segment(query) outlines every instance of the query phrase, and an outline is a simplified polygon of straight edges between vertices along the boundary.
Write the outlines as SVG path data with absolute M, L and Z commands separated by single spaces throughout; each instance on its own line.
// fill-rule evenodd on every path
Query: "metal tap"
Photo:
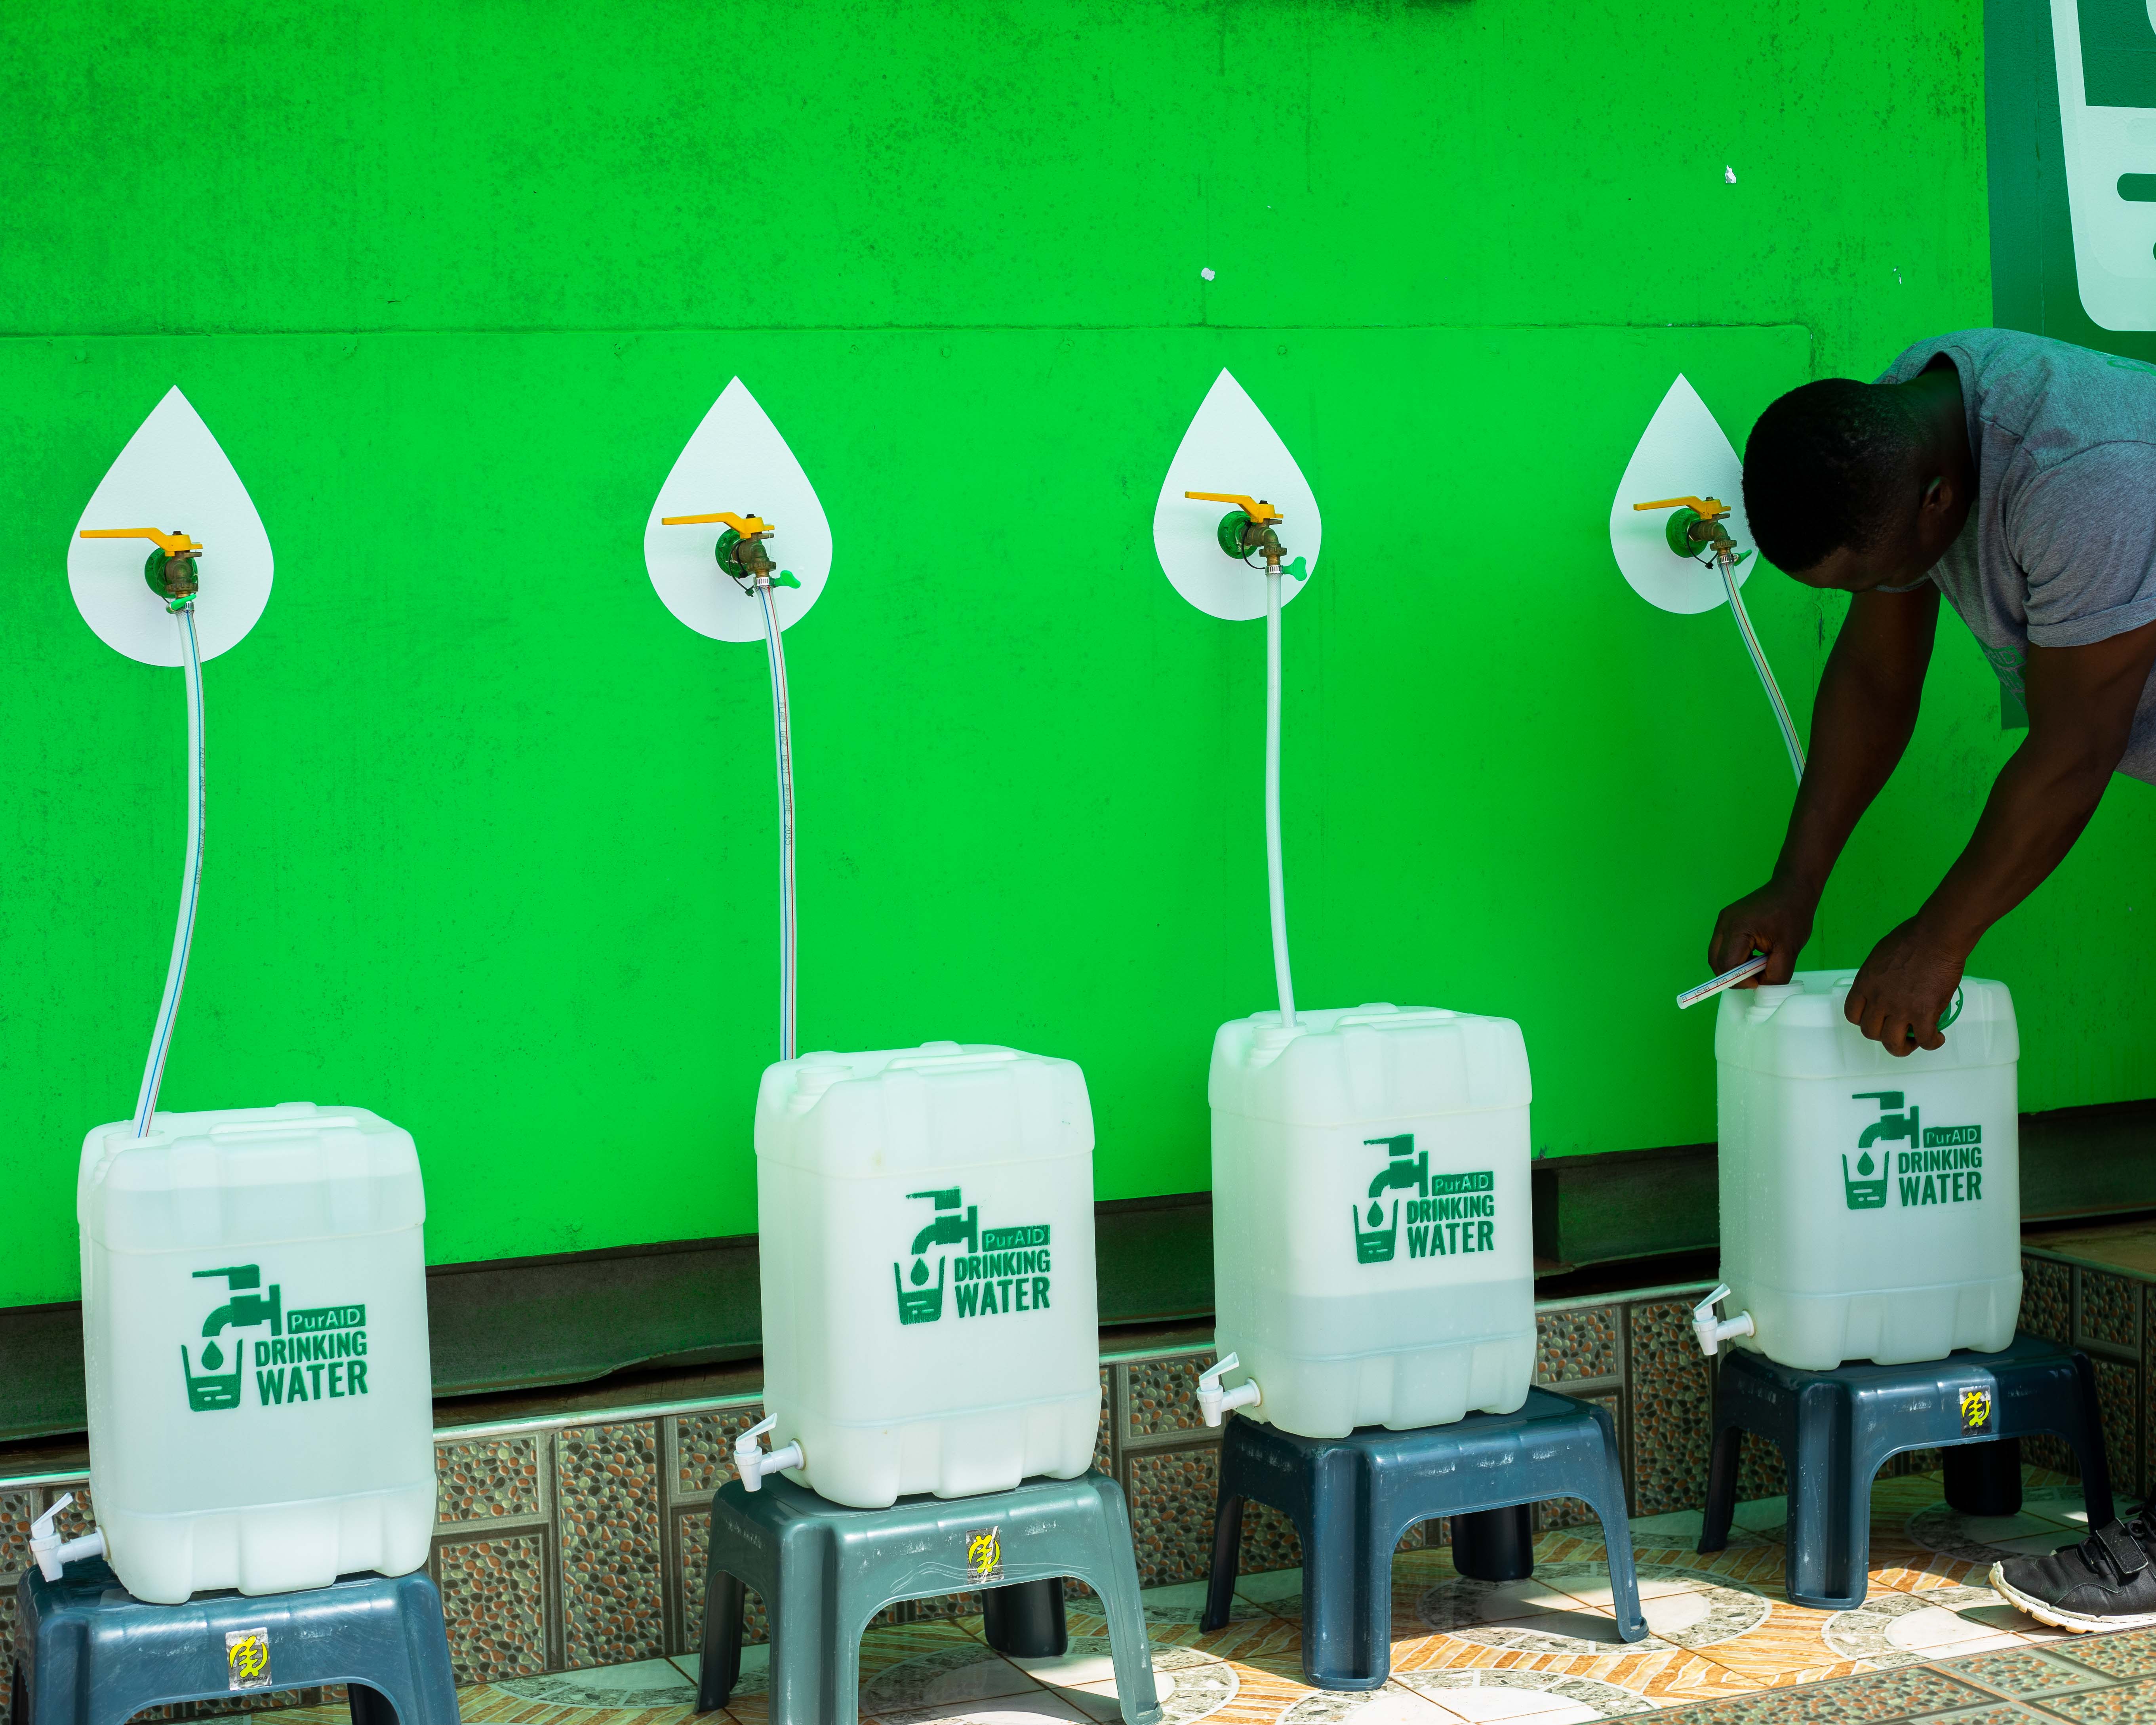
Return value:
M 145 581 L 172 614 L 192 609 L 199 587 L 196 563 L 205 547 L 177 529 L 168 533 L 152 528 L 80 530 L 79 536 L 86 539 L 143 538 L 152 541 L 156 547 L 145 565 Z
M 711 513 L 661 518 L 662 526 L 724 524 L 726 528 L 716 542 L 714 556 L 722 569 L 746 593 L 777 584 L 798 585 L 789 578 L 781 575 L 763 547 L 776 529 L 753 513 L 743 516 L 726 511 Z
M 1216 539 L 1224 553 L 1247 563 L 1253 552 L 1262 555 L 1268 574 L 1276 575 L 1286 554 L 1275 527 L 1285 516 L 1266 501 L 1240 494 L 1185 491 L 1186 499 L 1226 502 L 1238 506 L 1223 517 L 1216 528 Z
M 1685 496 L 1634 504 L 1635 512 L 1670 508 L 1676 511 L 1665 525 L 1666 542 L 1673 553 L 1697 562 L 1700 550 L 1707 550 L 1714 562 L 1726 562 L 1732 570 L 1752 554 L 1748 551 L 1739 552 L 1723 524 L 1730 514 L 1729 506 L 1716 499 Z

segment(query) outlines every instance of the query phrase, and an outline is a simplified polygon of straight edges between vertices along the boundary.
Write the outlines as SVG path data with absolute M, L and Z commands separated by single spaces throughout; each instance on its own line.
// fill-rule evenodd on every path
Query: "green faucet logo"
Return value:
M 933 1322 L 946 1315 L 946 1291 L 952 1295 L 951 1315 L 957 1318 L 1047 1310 L 1051 1301 L 1050 1226 L 1045 1223 L 1001 1228 L 981 1228 L 978 1206 L 963 1204 L 961 1189 L 954 1187 L 907 1194 L 907 1199 L 929 1201 L 936 1214 L 912 1238 L 911 1268 L 892 1264 L 899 1321 L 902 1326 Z M 957 1247 L 957 1254 L 937 1255 L 932 1284 L 927 1255 L 937 1247 Z
M 907 1194 L 908 1199 L 927 1199 L 937 1213 L 915 1236 L 911 1245 L 912 1262 L 907 1279 L 901 1279 L 898 1264 L 892 1265 L 901 1323 L 905 1326 L 932 1322 L 942 1317 L 948 1257 L 937 1257 L 934 1286 L 927 1286 L 929 1274 L 925 1255 L 934 1246 L 963 1245 L 969 1255 L 978 1251 L 978 1205 L 962 1208 L 961 1188 L 948 1188 Z
M 1368 1192 L 1368 1228 L 1360 1206 L 1351 1207 L 1358 1261 L 1365 1264 L 1389 1261 L 1394 1258 L 1399 1239 L 1399 1199 L 1393 1199 L 1389 1221 L 1384 1200 L 1387 1193 L 1406 1190 L 1418 1198 L 1430 1195 L 1429 1151 L 1415 1152 L 1412 1133 L 1364 1140 L 1365 1146 L 1383 1147 L 1388 1152 L 1389 1162 L 1371 1180 Z
M 246 1369 L 251 1362 L 258 1402 L 263 1408 L 305 1405 L 315 1401 L 362 1397 L 370 1394 L 367 1307 L 359 1302 L 288 1310 L 280 1283 L 264 1287 L 260 1265 L 244 1265 L 193 1271 L 194 1279 L 223 1281 L 226 1301 L 212 1310 L 201 1326 L 200 1369 L 185 1343 L 180 1346 L 188 1407 L 196 1412 L 230 1410 L 244 1405 Z M 265 1326 L 269 1334 L 249 1342 L 223 1332 Z
M 1887 1208 L 1889 1186 L 1888 1157 L 1883 1149 L 1876 1158 L 1871 1153 L 1874 1146 L 1904 1142 L 1913 1147 L 1922 1142 L 1919 1109 L 1912 1105 L 1905 1108 L 1905 1092 L 1897 1091 L 1853 1094 L 1852 1100 L 1876 1101 L 1881 1117 L 1863 1129 L 1858 1139 L 1858 1158 L 1853 1175 L 1846 1153 L 1842 1157 L 1846 1208 L 1855 1210 Z
M 181 1345 L 183 1373 L 191 1411 L 234 1409 L 240 1404 L 246 1343 L 234 1339 L 231 1370 L 219 1373 L 224 1361 L 223 1345 L 218 1338 L 226 1328 L 246 1328 L 268 1322 L 273 1337 L 284 1334 L 281 1285 L 273 1285 L 263 1294 L 259 1266 L 228 1266 L 192 1273 L 195 1279 L 223 1278 L 229 1299 L 210 1313 L 202 1325 L 201 1373 L 195 1372 L 186 1346 Z

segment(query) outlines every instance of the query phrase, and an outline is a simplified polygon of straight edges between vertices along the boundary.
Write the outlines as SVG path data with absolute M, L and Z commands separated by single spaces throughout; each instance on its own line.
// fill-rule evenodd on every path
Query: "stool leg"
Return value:
M 2010 1517 L 2018 1513 L 2022 1503 L 2021 1457 L 2018 1439 L 2006 1438 L 1948 1447 L 1943 1453 L 1944 1494 L 1948 1505 L 1964 1514 L 1979 1517 Z
M 356 1682 L 347 1685 L 348 1706 L 353 1725 L 398 1725 L 398 1716 L 395 1707 L 385 1694 L 369 1685 Z
M 991 1649 L 1010 1658 L 1061 1658 L 1069 1650 L 1062 1577 L 983 1589 L 983 1638 Z
M 746 1589 L 738 1579 L 722 1570 L 708 1574 L 696 1711 L 706 1713 L 723 1707 L 739 1676 Z
M 1701 1535 L 1696 1549 L 1702 1554 L 1725 1550 L 1736 1505 L 1743 1428 L 1730 1423 L 1717 1429 L 1712 1443 Z
M 1456 1571 L 1466 1578 L 1491 1582 L 1508 1582 L 1528 1578 L 1533 1569 L 1533 1541 L 1531 1505 L 1522 1505 L 1451 1517 L 1452 1562 Z
M 1240 1529 L 1244 1500 L 1240 1497 L 1222 1495 L 1217 1503 L 1215 1534 L 1206 1604 L 1201 1621 L 1201 1630 L 1209 1634 L 1225 1626 L 1230 1616 L 1234 1587 L 1239 1574 Z
M 1789 1474 L 1786 1593 L 1794 1603 L 1820 1609 L 1851 1609 L 1861 1604 L 1868 1589 L 1869 1492 L 1876 1466 L 1861 1466 L 1857 1460 L 1851 1407 L 1830 1384 L 1814 1384 L 1799 1394 L 1794 1461 Z

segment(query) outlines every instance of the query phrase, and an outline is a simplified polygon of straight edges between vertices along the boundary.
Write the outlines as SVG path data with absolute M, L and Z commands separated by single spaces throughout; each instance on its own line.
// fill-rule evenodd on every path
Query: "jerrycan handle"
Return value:
M 1253 1379 L 1234 1388 L 1224 1389 L 1219 1381 L 1222 1373 L 1240 1368 L 1239 1356 L 1232 1351 L 1199 1374 L 1198 1396 L 1205 1425 L 1210 1427 L 1220 1426 L 1224 1412 L 1244 1406 L 1259 1404 L 1262 1399 L 1260 1388 Z
M 1718 1285 L 1693 1311 L 1691 1320 L 1702 1352 L 1709 1358 L 1717 1355 L 1722 1343 L 1736 1337 L 1750 1337 L 1756 1333 L 1754 1322 L 1748 1311 L 1729 1319 L 1718 1319 L 1715 1313 L 1716 1304 L 1731 1294 L 1732 1289 L 1725 1283 Z
M 767 1454 L 761 1449 L 759 1440 L 775 1427 L 776 1414 L 767 1415 L 735 1440 L 733 1450 L 735 1463 L 744 1488 L 752 1493 L 759 1491 L 764 1476 L 805 1466 L 805 1457 L 798 1440 Z

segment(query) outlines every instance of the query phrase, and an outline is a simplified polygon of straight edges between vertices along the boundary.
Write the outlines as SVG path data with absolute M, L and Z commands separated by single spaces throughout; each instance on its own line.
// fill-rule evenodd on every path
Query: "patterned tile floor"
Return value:
M 2020 1516 L 1979 1522 L 1948 1508 L 1936 1474 L 1882 1481 L 1874 1491 L 1869 1596 L 1859 1609 L 1832 1613 L 1794 1607 L 1783 1598 L 1782 1500 L 1743 1505 L 1728 1549 L 1707 1557 L 1695 1553 L 1697 1512 L 1640 1518 L 1632 1525 L 1650 1638 L 1629 1646 L 1618 1640 L 1598 1529 L 1544 1533 L 1532 1580 L 1501 1586 L 1460 1578 L 1444 1548 L 1401 1553 L 1394 1565 L 1392 1681 L 1375 1692 L 1319 1692 L 1301 1680 L 1300 1571 L 1244 1577 L 1232 1620 L 1217 1634 L 1199 1632 L 1203 1584 L 1152 1589 L 1144 1596 L 1167 1721 L 1239 1725 L 1559 1725 L 1661 1709 L 1689 1725 L 1873 1725 L 1918 1718 L 1962 1725 L 2156 1725 L 2156 1632 L 2066 1638 L 2015 1612 L 1984 1584 L 1989 1563 L 2002 1553 L 2050 1549 L 2081 1532 L 2078 1487 L 2031 1469 Z M 863 1643 L 861 1719 L 879 1725 L 1002 1725 L 1119 1717 L 1103 1620 L 1072 1604 L 1070 1656 L 1056 1661 L 1007 1661 L 986 1648 L 977 1617 L 874 1630 Z M 695 1660 L 684 1658 L 471 1686 L 460 1696 L 466 1725 L 684 1725 L 693 1717 Z M 762 1648 L 747 1650 L 742 1683 L 713 1725 L 767 1725 Z M 343 1725 L 341 1708 L 285 1712 L 283 1725 Z

